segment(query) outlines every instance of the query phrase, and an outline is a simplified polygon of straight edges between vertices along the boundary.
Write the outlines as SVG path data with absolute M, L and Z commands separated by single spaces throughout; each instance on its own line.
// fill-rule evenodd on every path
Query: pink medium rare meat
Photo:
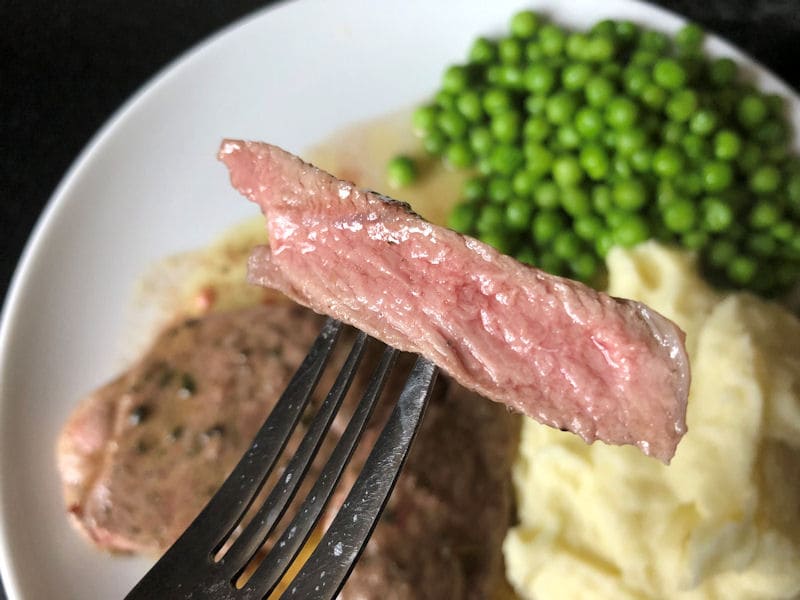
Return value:
M 590 443 L 597 439 L 614 444 L 636 444 L 643 452 L 669 462 L 683 433 L 690 376 L 683 332 L 669 320 L 640 303 L 611 297 L 580 284 L 527 266 L 477 240 L 427 222 L 406 205 L 338 179 L 273 145 L 226 139 L 218 156 L 228 166 L 233 186 L 263 209 L 271 245 L 255 248 L 249 263 L 250 281 L 279 290 L 300 303 L 351 324 L 400 349 L 418 353 L 436 362 L 461 384 L 550 426 L 572 431 Z

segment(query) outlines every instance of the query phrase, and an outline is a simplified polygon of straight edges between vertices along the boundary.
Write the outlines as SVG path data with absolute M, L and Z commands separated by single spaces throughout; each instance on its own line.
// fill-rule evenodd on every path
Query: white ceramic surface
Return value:
M 175 252 L 202 246 L 225 228 L 257 210 L 230 188 L 225 170 L 214 158 L 221 137 L 228 136 L 267 140 L 297 152 L 347 124 L 412 105 L 433 92 L 445 65 L 462 59 L 475 35 L 501 33 L 511 14 L 524 7 L 537 8 L 563 24 L 582 27 L 606 17 L 628 18 L 665 31 L 674 31 L 682 22 L 674 15 L 638 2 L 500 0 L 371 2 L 355 0 L 301 0 L 266 10 L 230 27 L 179 59 L 132 98 L 96 136 L 66 175 L 33 233 L 9 291 L 0 329 L 0 567 L 11 600 L 121 598 L 148 566 L 146 559 L 108 556 L 92 549 L 67 523 L 54 461 L 54 443 L 60 427 L 81 396 L 108 379 L 122 366 L 124 331 L 135 282 L 153 261 Z M 710 39 L 706 46 L 711 53 L 733 56 L 744 62 L 764 87 L 791 96 L 787 87 L 720 40 Z M 791 102 L 795 127 L 800 121 L 796 99 Z

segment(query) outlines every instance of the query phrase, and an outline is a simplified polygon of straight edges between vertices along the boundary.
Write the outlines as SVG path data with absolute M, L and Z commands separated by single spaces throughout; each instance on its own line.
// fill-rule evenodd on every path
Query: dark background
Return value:
M 0 229 L 0 304 L 4 299 L 13 271 L 28 237 L 47 200 L 69 166 L 94 133 L 121 103 L 164 65 L 215 30 L 271 2 L 245 0 L 67 0 L 58 3 L 39 0 L 0 0 Z M 797 49 L 800 38 L 800 0 L 665 0 L 657 2 L 698 22 L 744 49 L 797 89 L 800 83 Z

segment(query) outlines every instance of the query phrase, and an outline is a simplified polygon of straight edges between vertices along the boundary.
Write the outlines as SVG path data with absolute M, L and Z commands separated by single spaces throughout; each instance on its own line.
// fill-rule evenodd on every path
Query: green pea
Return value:
M 586 241 L 595 240 L 604 228 L 603 222 L 598 216 L 591 214 L 586 214 L 575 219 L 573 227 L 577 235 Z
M 764 122 L 768 115 L 768 106 L 762 97 L 757 94 L 746 94 L 740 101 L 737 107 L 737 115 L 740 123 L 748 128 L 753 128 Z
M 470 233 L 474 226 L 478 216 L 478 208 L 475 203 L 467 202 L 462 202 L 455 206 L 448 216 L 447 224 L 449 228 L 462 233 Z
M 639 115 L 639 110 L 636 104 L 628 98 L 621 96 L 617 96 L 611 100 L 606 109 L 605 115 L 606 121 L 611 127 L 618 129 L 624 129 L 632 127 Z
M 483 107 L 487 114 L 492 115 L 498 114 L 511 108 L 512 102 L 509 92 L 500 88 L 490 88 L 483 94 Z
M 553 179 L 563 188 L 578 185 L 583 178 L 583 172 L 577 159 L 574 156 L 568 155 L 558 157 L 554 162 L 552 167 Z
M 566 45 L 566 53 L 571 59 L 582 60 L 586 57 L 588 49 L 588 39 L 585 34 L 578 32 L 574 32 L 568 35 Z
M 777 167 L 770 165 L 763 165 L 756 170 L 750 177 L 749 182 L 749 186 L 752 191 L 758 194 L 767 194 L 776 191 L 779 187 L 781 183 L 781 174 Z
M 753 205 L 749 215 L 749 222 L 752 227 L 759 229 L 764 229 L 775 225 L 781 219 L 782 211 L 778 205 L 768 200 L 760 200 Z
M 668 58 L 662 58 L 655 63 L 653 67 L 653 78 L 656 83 L 662 87 L 669 90 L 676 90 L 681 88 L 687 83 L 687 74 L 685 69 L 678 61 Z
M 647 189 L 643 182 L 637 179 L 624 179 L 616 182 L 612 188 L 614 201 L 617 206 L 625 210 L 635 211 L 643 207 L 647 200 Z
M 663 146 L 654 153 L 652 164 L 653 170 L 659 177 L 666 178 L 672 178 L 677 176 L 682 172 L 684 164 L 683 157 L 680 151 L 673 146 Z
M 617 151 L 624 156 L 629 156 L 646 145 L 647 141 L 647 135 L 640 129 L 629 129 L 619 131 L 617 135 L 616 144 Z
M 507 178 L 501 177 L 494 177 L 489 180 L 487 186 L 487 195 L 489 200 L 494 203 L 501 204 L 510 200 L 513 194 L 513 191 L 511 183 Z
M 628 66 L 623 72 L 623 83 L 627 91 L 634 96 L 640 96 L 645 88 L 650 82 L 650 78 L 647 69 L 637 66 Z
M 697 135 L 704 136 L 711 134 L 717 126 L 719 119 L 718 115 L 714 111 L 707 109 L 701 109 L 694 114 L 690 121 L 690 130 Z
M 546 114 L 549 121 L 554 124 L 560 125 L 566 123 L 572 119 L 577 107 L 577 103 L 572 95 L 565 92 L 560 92 L 549 97 L 546 104 Z
M 774 224 L 770 229 L 771 235 L 777 240 L 784 242 L 791 240 L 795 234 L 796 228 L 792 222 L 786 220 L 782 220 Z
M 580 146 L 582 141 L 579 133 L 576 127 L 569 123 L 563 125 L 558 128 L 556 138 L 563 148 L 568 149 L 574 149 Z
M 590 61 L 600 63 L 611 60 L 616 52 L 614 40 L 611 36 L 603 35 L 593 35 L 589 40 L 585 52 L 585 58 Z
M 696 210 L 693 202 L 689 200 L 676 200 L 662 209 L 663 219 L 665 226 L 671 231 L 677 233 L 686 233 L 694 227 L 697 217 Z
M 538 212 L 533 218 L 532 223 L 532 235 L 535 241 L 541 245 L 546 244 L 554 239 L 559 233 L 563 231 L 566 225 L 566 221 L 560 213 L 550 210 Z
M 694 23 L 689 23 L 678 30 L 675 36 L 675 43 L 682 51 L 689 52 L 697 52 L 701 48 L 704 36 L 704 32 L 701 27 Z
M 606 214 L 614 207 L 613 193 L 611 189 L 608 185 L 602 184 L 600 185 L 595 185 L 592 190 L 592 204 L 595 211 L 600 214 Z
M 615 88 L 613 83 L 608 78 L 601 76 L 592 76 L 586 83 L 584 92 L 587 102 L 594 107 L 604 107 L 613 97 L 615 93 Z
M 702 212 L 702 225 L 707 231 L 714 232 L 722 232 L 729 228 L 733 222 L 734 216 L 734 212 L 730 205 L 720 198 L 716 196 L 710 196 L 703 201 L 701 206 Z
M 432 131 L 436 128 L 437 118 L 437 110 L 434 106 L 426 105 L 415 109 L 412 115 L 412 126 L 415 133 L 420 136 L 424 136 Z
M 621 20 L 616 22 L 616 34 L 622 41 L 632 42 L 638 34 L 639 29 L 633 22 L 626 20 Z
M 434 97 L 434 101 L 437 106 L 442 109 L 447 110 L 451 110 L 455 109 L 456 95 L 448 92 L 445 90 L 439 90 Z
M 512 90 L 520 90 L 524 88 L 523 75 L 523 71 L 519 65 L 501 65 L 498 72 L 497 83 L 502 87 Z
M 486 185 L 486 180 L 481 177 L 472 177 L 463 183 L 461 191 L 461 197 L 468 202 L 475 202 L 486 197 L 487 190 Z
M 467 133 L 468 127 L 467 123 L 463 116 L 454 110 L 446 110 L 440 113 L 438 120 L 439 127 L 445 135 L 452 139 L 458 139 L 462 137 Z
M 387 181 L 391 188 L 400 188 L 405 187 L 413 183 L 417 177 L 417 170 L 416 165 L 411 157 L 404 155 L 397 155 L 391 159 L 387 164 Z
M 583 147 L 580 153 L 579 158 L 580 164 L 586 172 L 589 177 L 594 180 L 602 180 L 607 176 L 610 166 L 610 162 L 608 156 L 603 147 L 597 144 L 588 144 Z
M 598 236 L 595 241 L 594 247 L 598 255 L 602 257 L 606 256 L 612 247 L 616 245 L 614 234 L 611 230 L 603 230 Z
M 448 141 L 445 135 L 440 130 L 436 129 L 427 133 L 423 139 L 423 147 L 427 153 L 436 156 L 442 155 L 447 145 Z
M 693 90 L 683 89 L 674 93 L 668 100 L 666 104 L 665 109 L 667 116 L 674 121 L 681 122 L 685 122 L 690 119 L 697 109 L 699 100 L 696 93 Z
M 480 64 L 487 64 L 493 62 L 497 55 L 497 51 L 495 43 L 484 37 L 479 37 L 474 41 L 469 53 L 469 58 L 470 62 Z
M 682 124 L 673 121 L 669 121 L 663 125 L 662 132 L 662 137 L 666 143 L 674 145 L 679 144 L 686 133 L 685 128 Z
M 471 166 L 474 161 L 474 155 L 469 145 L 466 141 L 458 141 L 450 144 L 445 151 L 445 160 L 453 167 L 462 169 Z
M 737 133 L 730 129 L 722 129 L 714 136 L 714 153 L 717 158 L 723 160 L 731 160 L 737 157 L 741 149 L 742 144 L 741 139 Z
M 579 187 L 567 187 L 561 190 L 561 205 L 566 213 L 573 217 L 585 216 L 591 212 L 591 204 L 589 196 L 585 190 Z
M 751 257 L 740 255 L 736 255 L 727 263 L 726 272 L 729 278 L 733 283 L 744 286 L 751 282 L 755 276 L 758 268 L 757 262 Z
M 592 74 L 590 67 L 584 63 L 575 63 L 569 65 L 563 69 L 561 78 L 564 89 L 571 91 L 576 91 L 582 89 Z
M 615 226 L 612 233 L 614 243 L 623 247 L 631 247 L 645 241 L 650 238 L 650 229 L 648 223 L 643 217 L 633 214 L 628 215 Z
M 573 259 L 569 261 L 569 266 L 576 278 L 582 282 L 587 283 L 591 281 L 597 273 L 599 265 L 598 261 L 593 254 L 586 252 L 582 252 Z
M 523 56 L 523 46 L 519 39 L 512 38 L 504 38 L 498 41 L 498 54 L 501 62 L 508 64 L 516 64 L 520 62 Z
M 580 239 L 574 232 L 567 230 L 562 230 L 557 233 L 553 239 L 552 245 L 553 253 L 560 258 L 568 261 L 573 259 L 578 256 L 582 248 L 582 244 Z
M 737 67 L 735 62 L 729 58 L 725 57 L 712 60 L 709 66 L 709 72 L 710 80 L 718 87 L 722 88 L 730 85 L 736 79 L 737 73 Z
M 526 67 L 522 77 L 524 88 L 536 94 L 546 95 L 552 90 L 556 82 L 556 76 L 555 72 L 549 65 L 542 63 L 535 63 Z
M 600 136 L 603 130 L 604 122 L 603 115 L 597 110 L 591 107 L 583 107 L 576 113 L 575 120 L 575 126 L 579 134 L 585 139 L 595 139 Z
M 514 199 L 506 205 L 505 221 L 509 229 L 516 231 L 523 231 L 529 227 L 531 217 L 533 209 L 532 205 L 527 200 L 519 199 Z
M 504 175 L 510 175 L 520 167 L 524 161 L 523 151 L 516 146 L 508 144 L 502 144 L 496 146 L 489 155 L 490 164 L 494 172 Z
M 462 65 L 452 65 L 444 71 L 442 82 L 442 89 L 452 94 L 456 95 L 464 91 L 467 87 L 469 83 L 468 71 Z
M 737 245 L 732 241 L 725 239 L 721 239 L 712 242 L 707 253 L 707 258 L 710 264 L 718 268 L 723 268 L 737 255 Z
M 553 155 L 544 145 L 534 142 L 528 142 L 524 145 L 523 150 L 527 168 L 540 175 L 548 172 L 552 166 L 553 160 Z
M 539 40 L 545 55 L 552 57 L 560 55 L 564 49 L 566 42 L 566 35 L 563 30 L 556 26 L 551 24 L 547 24 L 542 26 L 539 32 Z
M 515 173 L 511 181 L 512 188 L 516 196 L 523 198 L 531 197 L 536 183 L 540 177 L 539 173 L 526 169 L 521 169 Z
M 469 136 L 470 145 L 475 154 L 480 157 L 488 156 L 495 144 L 495 139 L 488 127 L 476 127 L 471 130 Z
M 653 83 L 649 83 L 642 89 L 640 97 L 643 104 L 652 109 L 661 109 L 664 105 L 667 99 L 667 95 L 664 89 Z
M 698 230 L 693 231 L 688 231 L 680 236 L 681 244 L 686 248 L 690 250 L 699 250 L 705 247 L 708 243 L 709 237 L 706 231 Z
M 534 202 L 542 209 L 554 209 L 558 207 L 560 203 L 560 191 L 558 186 L 552 181 L 543 181 L 536 186 L 534 190 Z
M 496 139 L 502 143 L 512 143 L 520 136 L 521 115 L 516 111 L 510 110 L 495 115 L 491 118 L 490 125 L 490 130 Z
M 456 108 L 467 121 L 474 122 L 479 122 L 483 117 L 483 109 L 480 94 L 474 90 L 469 90 L 460 94 L 456 100 Z
M 713 161 L 704 165 L 702 169 L 702 178 L 705 189 L 712 192 L 722 191 L 730 186 L 733 180 L 733 172 L 730 166 L 727 162 L 717 161 Z
M 704 139 L 698 135 L 691 133 L 693 134 L 687 134 L 682 141 L 682 147 L 687 157 L 693 160 L 698 160 L 703 158 L 710 154 L 709 149 Z
M 480 234 L 484 234 L 493 231 L 501 230 L 504 221 L 505 213 L 504 209 L 501 205 L 495 204 L 486 204 L 481 209 L 475 223 L 475 228 Z
M 642 30 L 639 39 L 639 46 L 658 54 L 663 54 L 670 44 L 670 41 L 667 35 L 658 31 L 652 30 Z
M 523 129 L 523 136 L 525 139 L 530 141 L 541 142 L 546 139 L 551 129 L 550 125 L 543 117 L 530 117 L 525 122 Z
M 543 95 L 529 95 L 524 102 L 524 106 L 527 112 L 532 116 L 544 116 L 546 111 L 548 97 Z
M 630 157 L 631 168 L 638 173 L 646 173 L 650 171 L 652 166 L 653 152 L 651 148 L 646 147 L 635 150 Z
M 525 56 L 529 63 L 537 63 L 545 59 L 545 54 L 538 40 L 530 41 L 525 45 Z
M 536 12 L 529 10 L 525 10 L 517 13 L 511 18 L 510 25 L 510 30 L 513 35 L 518 38 L 525 39 L 531 38 L 536 32 L 540 23 L 540 19 Z

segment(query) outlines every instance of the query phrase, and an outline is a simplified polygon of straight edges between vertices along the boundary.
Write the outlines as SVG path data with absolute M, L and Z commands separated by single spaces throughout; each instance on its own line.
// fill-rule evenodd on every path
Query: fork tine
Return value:
M 248 450 L 208 504 L 179 539 L 131 591 L 127 597 L 138 598 L 186 596 L 189 590 L 182 590 L 184 581 L 190 581 L 200 568 L 205 571 L 224 540 L 228 537 L 250 505 L 274 466 L 309 400 L 330 357 L 343 326 L 341 322 L 328 318 L 306 357 L 292 378 L 280 399 L 260 429 Z
M 236 539 L 231 547 L 219 561 L 218 566 L 226 577 L 234 578 L 243 570 L 270 534 L 297 492 L 307 470 L 317 453 L 324 437 L 337 413 L 354 377 L 363 354 L 368 338 L 366 333 L 359 331 L 354 341 L 352 349 L 333 386 L 320 407 L 295 453 L 283 472 L 281 481 L 273 489 L 255 516 Z
M 325 600 L 334 598 L 340 590 L 367 542 L 387 501 L 407 456 L 410 445 L 416 433 L 438 372 L 437 367 L 426 359 L 419 357 L 391 415 L 343 505 L 317 547 L 290 586 L 281 596 L 281 600 L 290 600 L 295 598 Z
M 367 387 L 346 428 L 315 483 L 295 517 L 264 560 L 248 580 L 242 589 L 245 597 L 263 597 L 272 591 L 280 580 L 307 540 L 332 494 L 362 434 L 385 385 L 388 375 L 396 361 L 399 351 L 391 347 L 386 347 L 380 362 L 373 372 Z

